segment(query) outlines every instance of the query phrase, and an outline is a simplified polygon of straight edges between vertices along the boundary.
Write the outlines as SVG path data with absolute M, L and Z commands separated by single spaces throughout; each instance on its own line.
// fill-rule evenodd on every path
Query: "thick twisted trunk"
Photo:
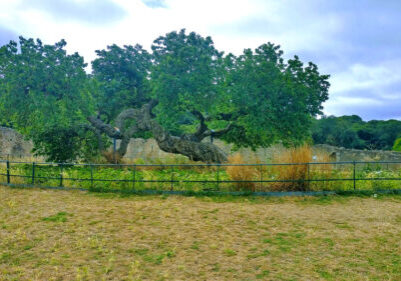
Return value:
M 214 134 L 218 135 L 229 130 L 229 127 L 223 130 L 216 132 L 209 130 L 205 124 L 203 116 L 199 113 L 198 117 L 201 121 L 200 126 L 195 134 L 191 135 L 185 135 L 182 137 L 173 136 L 160 125 L 153 117 L 152 110 L 157 104 L 157 100 L 153 100 L 139 109 L 127 109 L 120 113 L 116 120 L 117 129 L 95 117 L 89 117 L 88 120 L 92 126 L 101 131 L 112 138 L 121 139 L 120 146 L 118 150 L 119 156 L 124 156 L 127 150 L 128 143 L 135 133 L 142 131 L 151 131 L 160 149 L 166 152 L 185 155 L 192 160 L 196 161 L 200 161 L 208 163 L 220 163 L 228 161 L 225 153 L 215 145 L 201 142 L 205 137 Z M 126 120 L 135 120 L 133 125 L 126 127 Z
M 227 157 L 225 153 L 215 145 L 208 143 L 197 142 L 183 138 L 172 136 L 161 127 L 155 120 L 151 120 L 151 126 L 150 126 L 153 136 L 157 142 L 160 149 L 166 152 L 185 155 L 192 160 L 196 161 L 200 161 L 208 163 L 222 163 L 227 161 Z

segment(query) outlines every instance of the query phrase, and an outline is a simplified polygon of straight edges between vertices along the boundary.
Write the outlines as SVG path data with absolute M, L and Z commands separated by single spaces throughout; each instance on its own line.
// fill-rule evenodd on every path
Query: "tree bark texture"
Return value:
M 208 163 L 222 163 L 227 161 L 227 157 L 225 153 L 216 146 L 210 143 L 204 143 L 200 142 L 206 137 L 212 135 L 217 137 L 225 133 L 230 129 L 230 125 L 226 128 L 216 132 L 209 130 L 205 123 L 205 119 L 200 112 L 191 112 L 199 119 L 200 124 L 197 130 L 194 134 L 186 134 L 181 137 L 173 136 L 167 131 L 153 118 L 152 109 L 158 104 L 157 100 L 152 100 L 138 109 L 127 109 L 121 112 L 117 117 L 115 121 L 117 128 L 107 124 L 97 117 L 91 116 L 88 119 L 92 126 L 112 138 L 120 139 L 121 141 L 118 151 L 120 157 L 125 155 L 130 140 L 135 133 L 142 131 L 150 131 L 157 143 L 160 149 L 166 152 L 185 155 L 192 160 L 196 161 L 200 161 Z

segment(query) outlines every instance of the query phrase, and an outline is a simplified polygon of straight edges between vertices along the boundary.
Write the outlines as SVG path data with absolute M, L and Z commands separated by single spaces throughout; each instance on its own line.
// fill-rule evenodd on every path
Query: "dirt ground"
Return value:
M 265 198 L 222 198 L 170 196 L 137 196 L 123 197 L 115 195 L 87 193 L 75 191 L 56 191 L 36 189 L 15 189 L 0 186 L 0 280 L 401 280 L 401 196 L 369 197 Z

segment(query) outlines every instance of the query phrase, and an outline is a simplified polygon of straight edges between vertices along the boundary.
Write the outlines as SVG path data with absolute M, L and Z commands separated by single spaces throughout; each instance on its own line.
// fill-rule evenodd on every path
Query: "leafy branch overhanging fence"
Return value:
M 399 190 L 401 183 L 401 162 L 392 161 L 382 162 L 326 162 L 267 164 L 108 164 L 41 163 L 0 160 L 0 183 L 11 185 L 26 185 L 42 187 L 67 188 L 73 188 L 87 190 L 132 192 L 149 191 L 172 192 L 176 193 L 185 192 L 217 192 L 230 194 L 232 192 L 246 192 L 256 194 L 261 194 L 265 192 L 308 192 L 360 190 Z M 236 172 L 232 172 L 233 168 Z

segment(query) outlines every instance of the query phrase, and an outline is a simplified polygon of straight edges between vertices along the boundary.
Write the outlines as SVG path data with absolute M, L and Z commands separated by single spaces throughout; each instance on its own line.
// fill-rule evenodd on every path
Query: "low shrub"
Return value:
M 106 151 L 102 153 L 108 164 L 109 163 L 119 164 L 123 163 L 123 159 L 119 153 L 115 153 L 111 151 Z
M 307 191 L 310 189 L 307 181 L 308 177 L 308 165 L 303 163 L 309 163 L 312 159 L 312 151 L 309 145 L 303 145 L 303 146 L 291 148 L 281 152 L 280 154 L 275 155 L 273 163 L 278 164 L 290 164 L 288 165 L 280 165 L 274 166 L 275 179 L 282 182 L 277 182 L 272 185 L 272 188 L 277 191 Z
M 233 184 L 235 190 L 238 191 L 240 190 L 255 191 L 255 182 L 245 182 L 248 181 L 254 180 L 257 174 L 257 170 L 252 166 L 227 166 L 226 171 L 230 179 L 234 181 L 246 181 L 244 182 L 237 182 Z M 245 164 L 243 159 L 241 155 L 238 153 L 228 157 L 229 164 Z

